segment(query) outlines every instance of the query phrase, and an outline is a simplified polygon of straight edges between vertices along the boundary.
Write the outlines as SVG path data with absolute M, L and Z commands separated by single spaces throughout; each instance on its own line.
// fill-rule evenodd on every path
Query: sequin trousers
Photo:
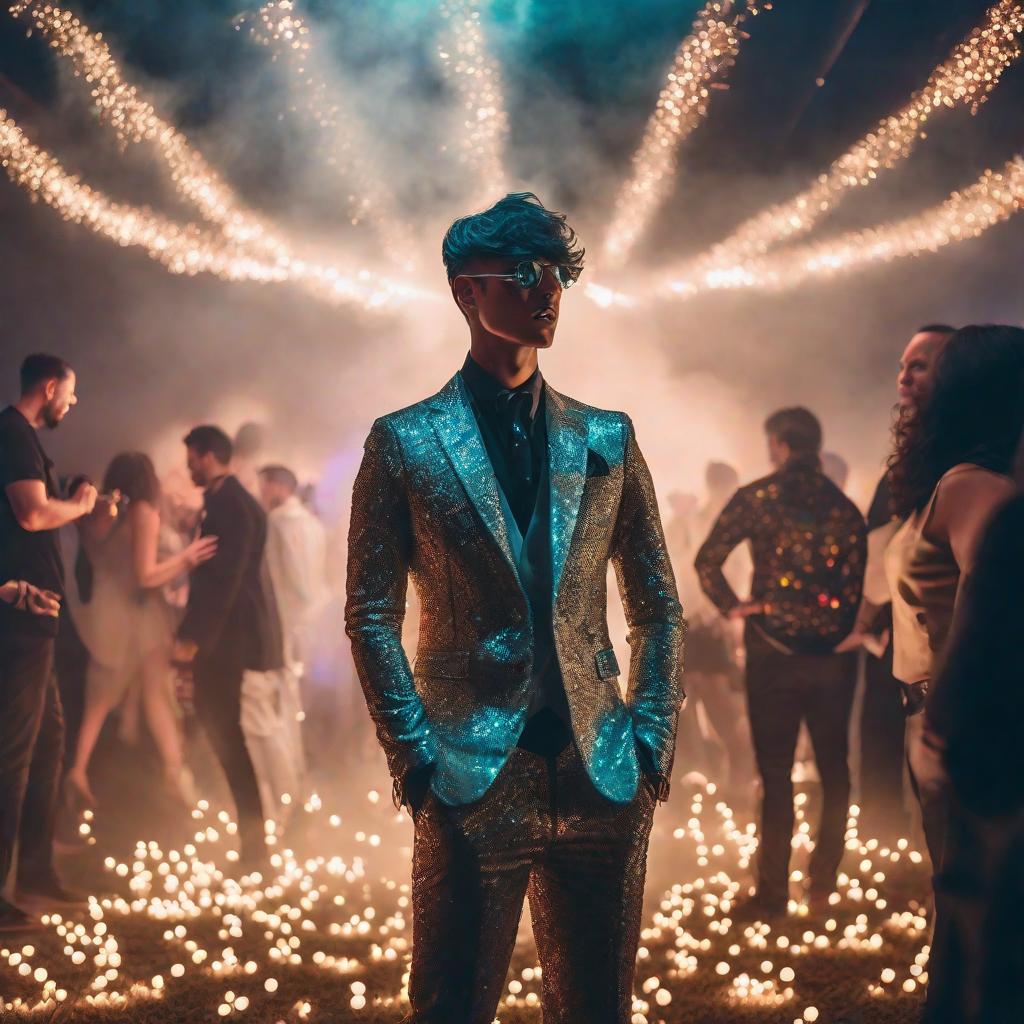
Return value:
M 525 899 L 529 900 L 533 929 L 542 971 L 542 1003 L 544 1024 L 628 1024 L 640 927 L 647 851 L 655 804 L 652 787 L 643 784 L 629 803 L 614 803 L 595 790 L 574 743 L 553 758 L 515 749 L 486 795 L 474 803 L 448 807 L 431 791 L 416 814 L 413 877 L 413 957 L 410 982 L 411 1011 L 402 1024 L 492 1024 L 501 998 Z

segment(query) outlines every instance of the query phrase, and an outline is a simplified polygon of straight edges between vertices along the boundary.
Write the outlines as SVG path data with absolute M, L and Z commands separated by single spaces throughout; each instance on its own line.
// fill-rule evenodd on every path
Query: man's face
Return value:
M 471 319 L 476 317 L 484 329 L 496 337 L 515 345 L 536 348 L 547 348 L 552 345 L 558 320 L 562 289 L 550 268 L 546 268 L 534 288 L 524 289 L 514 281 L 497 278 L 472 278 L 460 275 L 452 285 Z M 518 261 L 501 257 L 482 257 L 473 260 L 463 268 L 464 274 L 513 274 Z
M 942 333 L 922 332 L 914 335 L 906 347 L 899 364 L 898 385 L 899 404 L 904 410 L 918 408 L 930 395 L 936 361 L 942 349 L 950 336 Z
M 201 454 L 193 448 L 186 446 L 187 460 L 187 465 L 192 481 L 197 487 L 204 488 L 208 486 L 219 476 L 223 475 L 224 469 L 217 461 L 214 455 L 209 452 Z
M 63 380 L 54 378 L 45 383 L 46 403 L 42 410 L 42 414 L 45 425 L 50 429 L 55 429 L 73 405 L 77 404 L 77 397 L 75 393 L 76 377 L 72 370 Z

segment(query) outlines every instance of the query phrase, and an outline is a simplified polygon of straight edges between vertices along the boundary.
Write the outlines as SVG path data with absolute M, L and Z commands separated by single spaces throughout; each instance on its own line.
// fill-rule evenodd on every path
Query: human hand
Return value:
M 71 498 L 72 502 L 78 506 L 81 515 L 87 515 L 91 513 L 95 507 L 98 495 L 97 488 L 87 480 L 83 480 L 76 488 Z
M 211 559 L 215 556 L 217 550 L 218 538 L 214 536 L 204 536 L 192 541 L 184 550 L 185 561 L 191 570 Z
M 61 597 L 53 591 L 42 589 L 27 583 L 26 608 L 31 614 L 55 617 L 59 616 L 61 605 Z
M 867 645 L 868 640 L 871 635 L 863 631 L 855 630 L 833 648 L 835 653 L 849 653 Z

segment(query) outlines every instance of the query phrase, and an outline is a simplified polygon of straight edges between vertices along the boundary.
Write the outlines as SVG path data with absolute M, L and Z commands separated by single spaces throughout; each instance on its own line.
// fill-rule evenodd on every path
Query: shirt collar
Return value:
M 544 379 L 539 368 L 524 383 L 513 389 L 509 389 L 479 365 L 473 358 L 471 354 L 467 354 L 461 372 L 465 382 L 477 404 L 483 409 L 491 410 L 500 393 L 510 390 L 516 393 L 528 392 L 532 395 L 531 420 L 536 415 L 544 388 Z

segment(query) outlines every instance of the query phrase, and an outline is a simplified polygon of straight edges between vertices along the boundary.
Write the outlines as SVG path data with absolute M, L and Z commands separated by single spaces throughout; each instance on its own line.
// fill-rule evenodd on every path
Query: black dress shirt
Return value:
M 544 380 L 539 367 L 528 380 L 514 389 L 507 388 L 467 355 L 461 372 L 472 398 L 473 409 L 490 461 L 522 535 L 526 535 L 536 502 L 542 461 L 547 459 L 547 432 L 546 428 Z M 526 435 L 530 450 L 530 477 L 528 481 L 515 468 L 509 425 L 503 410 L 510 391 L 514 394 L 527 394 L 531 396 L 528 427 Z
M 722 512 L 697 555 L 695 564 L 703 591 L 724 615 L 740 602 L 721 570 L 722 565 L 732 550 L 745 540 L 751 543 L 754 566 L 751 600 L 765 605 L 765 612 L 748 620 L 771 639 L 792 653 L 827 653 L 850 632 L 860 604 L 866 559 L 866 526 L 859 509 L 821 472 L 817 460 L 792 458 L 774 474 L 739 489 Z

